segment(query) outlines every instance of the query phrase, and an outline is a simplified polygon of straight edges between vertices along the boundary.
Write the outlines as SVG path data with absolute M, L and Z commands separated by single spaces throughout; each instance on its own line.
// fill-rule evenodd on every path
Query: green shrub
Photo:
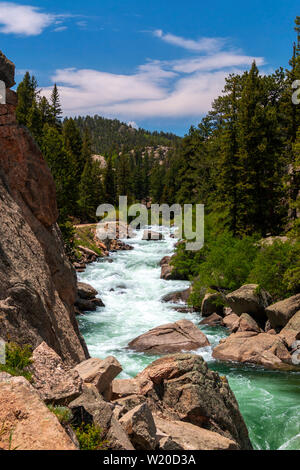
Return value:
M 28 345 L 22 347 L 15 343 L 11 342 L 6 344 L 6 360 L 5 364 L 0 364 L 0 370 L 8 373 L 14 376 L 23 376 L 30 381 L 32 377 L 30 373 L 27 369 L 32 362 L 32 347 Z
M 61 424 L 67 424 L 71 421 L 72 417 L 72 413 L 70 409 L 66 407 L 61 406 L 57 406 L 50 404 L 49 406 L 48 404 L 48 409 L 55 415 Z
M 248 277 L 248 281 L 258 284 L 269 292 L 275 300 L 283 299 L 293 295 L 300 291 L 300 243 L 286 242 L 276 241 L 273 245 L 264 247 L 260 250 L 254 262 L 253 267 Z
M 103 431 L 99 427 L 92 424 L 82 424 L 81 426 L 75 429 L 76 436 L 80 445 L 80 450 L 107 450 L 108 441 L 103 440 Z

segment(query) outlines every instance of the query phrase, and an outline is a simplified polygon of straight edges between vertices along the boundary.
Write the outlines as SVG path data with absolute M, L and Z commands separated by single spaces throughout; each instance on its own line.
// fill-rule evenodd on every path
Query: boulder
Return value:
M 112 355 L 103 360 L 96 358 L 92 358 L 85 361 L 76 366 L 74 369 L 85 383 L 90 383 L 95 385 L 99 393 L 104 393 L 111 384 L 115 377 L 122 371 L 122 367 L 118 361 Z
M 104 401 L 96 388 L 93 384 L 86 384 L 84 388 L 83 394 L 68 405 L 73 415 L 73 426 L 79 426 L 83 423 L 88 424 L 93 424 L 99 427 L 103 433 L 103 439 L 108 441 L 108 447 L 113 450 L 134 450 L 134 449 L 127 435 L 121 425 L 113 415 L 113 405 Z
M 10 88 L 15 85 L 15 78 L 14 80 L 15 74 L 15 66 L 13 62 L 11 62 L 0 50 L 0 80 L 5 82 L 6 88 Z
M 238 322 L 238 327 L 237 331 L 241 332 L 250 331 L 258 333 L 262 332 L 262 331 L 255 320 L 249 315 L 247 314 L 243 314 L 239 317 Z
M 294 296 L 276 303 L 270 306 L 266 309 L 266 313 L 271 325 L 273 329 L 281 328 L 285 327 L 291 319 L 295 314 L 296 312 L 300 310 L 300 293 Z
M 232 332 L 236 331 L 238 329 L 239 325 L 239 316 L 234 313 L 228 315 L 223 318 L 223 326 L 227 328 Z
M 171 257 L 167 256 L 162 259 L 160 263 L 161 267 L 161 279 L 168 280 L 182 280 L 182 277 L 175 271 L 175 267 L 172 264 L 172 260 L 174 256 Z
M 263 289 L 259 288 L 259 286 L 255 284 L 249 284 L 243 286 L 239 289 L 231 293 L 226 296 L 227 303 L 234 313 L 240 316 L 244 313 L 247 313 L 252 316 L 255 320 L 264 325 L 267 319 L 265 309 L 270 305 L 271 301 L 271 296 Z
M 158 433 L 160 436 L 162 434 L 168 436 L 159 441 L 159 447 L 164 450 L 178 450 L 178 449 L 191 451 L 200 450 L 239 450 L 237 443 L 215 432 L 210 431 L 206 429 L 200 428 L 192 424 L 179 421 L 173 421 L 162 419 L 155 415 L 154 418 Z
M 143 236 L 142 240 L 147 241 L 153 241 L 164 240 L 164 237 L 162 233 L 149 230 L 145 230 L 143 234 Z
M 128 346 L 129 348 L 139 352 L 144 352 L 150 354 L 164 354 L 177 352 L 194 350 L 208 346 L 209 346 L 209 342 L 206 337 L 197 326 L 194 325 L 191 321 L 185 320 L 181 320 L 175 323 L 166 324 L 153 329 L 130 342 Z
M 213 350 L 213 358 L 223 361 L 245 363 L 260 365 L 266 368 L 276 370 L 293 370 L 291 356 L 282 338 L 277 335 L 273 335 L 266 333 L 262 333 L 258 334 L 252 331 L 246 331 L 242 332 L 238 332 L 231 335 L 227 338 L 221 341 L 219 345 Z
M 101 299 L 97 298 L 91 299 L 93 300 L 83 299 L 78 297 L 76 300 L 75 305 L 81 312 L 94 311 L 96 311 L 98 307 L 105 307 L 105 305 Z
M 125 414 L 120 420 L 120 422 L 131 441 L 133 445 L 136 450 L 154 450 L 156 446 L 156 428 L 152 414 L 147 404 L 143 402 L 143 404 L 137 406 L 130 411 Z
M 223 318 L 216 313 L 214 313 L 209 316 L 209 317 L 203 319 L 199 324 L 205 326 L 203 325 L 214 327 L 219 326 L 223 326 Z
M 66 366 L 56 352 L 51 349 L 44 341 L 34 351 L 32 357 L 33 363 L 30 367 L 30 371 L 32 374 L 33 386 L 38 392 L 43 401 L 50 404 L 60 405 L 65 406 L 79 396 L 82 391 L 82 380 L 77 372 Z
M 220 377 L 216 372 L 210 371 L 202 357 L 192 354 L 175 354 L 158 359 L 150 365 L 135 378 L 140 389 L 139 394 L 146 396 L 152 412 L 163 414 L 163 418 L 178 421 L 191 423 L 195 426 L 214 432 L 235 442 L 239 448 L 244 450 L 253 448 L 248 436 L 248 432 L 234 395 L 231 390 L 225 377 Z
M 281 331 L 279 335 L 281 336 L 288 345 L 291 348 L 293 344 L 296 340 L 300 340 L 300 310 L 294 314 L 288 323 Z
M 78 296 L 83 299 L 91 300 L 95 298 L 98 294 L 98 291 L 95 289 L 90 285 L 86 283 L 81 282 L 77 282 L 77 288 Z
M 139 388 L 137 384 L 134 380 L 135 379 L 117 379 L 112 381 L 112 400 L 116 400 L 120 398 L 136 394 L 139 390 Z
M 24 377 L 12 377 L 7 374 L 0 374 L 0 421 L 1 425 L 0 442 L 0 448 L 8 450 L 12 450 L 16 449 L 21 450 L 76 450 L 76 447 L 55 416 L 42 401 L 38 393 Z
M 203 317 L 208 317 L 213 314 L 215 313 L 221 316 L 224 316 L 224 307 L 223 305 L 224 301 L 220 293 L 207 293 L 204 297 L 201 308 L 201 313 Z
M 187 303 L 190 295 L 192 291 L 192 289 L 191 287 L 182 291 L 177 291 L 166 295 L 162 298 L 162 302 L 166 302 L 179 303 L 184 302 L 182 303 Z

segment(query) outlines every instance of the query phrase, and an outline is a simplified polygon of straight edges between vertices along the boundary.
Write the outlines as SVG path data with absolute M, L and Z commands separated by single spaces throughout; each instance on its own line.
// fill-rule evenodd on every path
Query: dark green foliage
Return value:
M 256 283 L 263 287 L 272 295 L 275 300 L 286 298 L 300 292 L 300 243 L 275 241 L 271 246 L 262 247 L 254 261 L 253 266 L 248 278 L 250 282 Z
M 103 431 L 97 426 L 93 424 L 82 424 L 81 426 L 75 429 L 76 436 L 80 445 L 80 450 L 91 451 L 107 450 L 108 441 L 103 440 Z
M 11 342 L 6 344 L 5 350 L 6 354 L 6 360 L 5 364 L 0 364 L 0 371 L 6 372 L 14 376 L 24 376 L 27 380 L 31 381 L 31 374 L 27 369 L 32 362 L 32 348 L 28 345 L 24 346 L 20 346 L 13 342 Z
M 108 155 L 118 154 L 127 149 L 129 150 L 135 148 L 143 149 L 148 146 L 153 147 L 160 145 L 172 146 L 172 143 L 180 139 L 177 136 L 171 133 L 155 132 L 152 133 L 142 129 L 137 130 L 126 124 L 117 120 L 110 120 L 96 115 L 93 117 L 89 116 L 76 118 L 75 121 L 82 133 L 82 134 L 87 127 L 91 135 L 93 143 L 93 152 L 97 154 Z

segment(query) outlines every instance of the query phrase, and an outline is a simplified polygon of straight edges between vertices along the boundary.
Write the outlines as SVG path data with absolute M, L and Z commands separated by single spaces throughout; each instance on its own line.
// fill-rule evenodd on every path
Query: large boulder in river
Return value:
M 42 401 L 38 393 L 26 379 L 22 377 L 13 377 L 5 373 L 0 373 L 0 448 L 8 450 L 12 450 L 16 449 L 21 450 L 76 450 L 76 447 L 55 416 Z
M 221 316 L 224 316 L 224 300 L 221 294 L 217 293 L 207 293 L 204 297 L 201 308 L 201 313 L 203 317 L 208 317 L 213 314 L 215 313 Z
M 77 282 L 77 286 L 78 296 L 82 298 L 83 299 L 89 299 L 89 300 L 93 299 L 98 295 L 98 291 L 95 289 L 90 285 L 86 283 L 81 282 Z
M 276 329 L 277 328 L 282 328 L 286 326 L 291 319 L 295 314 L 296 312 L 300 310 L 300 293 L 294 296 L 276 303 L 270 306 L 266 309 L 266 313 L 270 322 L 272 327 Z
M 266 333 L 258 333 L 251 331 L 238 332 L 230 335 L 228 338 L 221 340 L 220 344 L 213 350 L 213 357 L 221 361 L 245 363 L 260 365 L 273 370 L 292 370 L 293 368 L 291 356 L 282 338 L 278 335 L 273 335 Z
M 240 315 L 246 313 L 253 317 L 260 324 L 264 325 L 267 319 L 265 309 L 269 306 L 271 302 L 271 297 L 269 293 L 255 284 L 249 284 L 243 286 L 237 290 L 231 293 L 226 296 L 226 300 L 229 306 L 235 314 Z
M 182 303 L 187 303 L 192 291 L 192 289 L 191 287 L 182 291 L 177 291 L 166 295 L 162 298 L 162 302 Z
M 164 240 L 164 237 L 162 233 L 161 232 L 157 232 L 149 230 L 145 230 L 143 234 L 142 240 L 147 241 L 153 241 Z
M 283 338 L 288 345 L 291 349 L 293 344 L 296 340 L 300 340 L 300 309 L 299 311 L 295 313 L 288 323 L 281 331 L 279 335 Z
M 159 412 L 161 416 L 165 419 L 191 423 L 197 427 L 206 429 L 235 442 L 238 448 L 246 450 L 252 448 L 247 429 L 235 398 L 228 384 L 227 379 L 210 370 L 202 357 L 192 354 L 177 354 L 163 357 L 152 363 L 133 380 L 139 385 L 139 393 L 147 397 L 148 403 L 153 413 Z
M 199 328 L 190 321 L 184 319 L 177 322 L 164 325 L 155 328 L 140 336 L 129 343 L 128 347 L 133 350 L 150 354 L 165 354 L 177 352 L 195 350 L 204 347 L 209 346 L 209 342 L 205 335 L 201 332 Z

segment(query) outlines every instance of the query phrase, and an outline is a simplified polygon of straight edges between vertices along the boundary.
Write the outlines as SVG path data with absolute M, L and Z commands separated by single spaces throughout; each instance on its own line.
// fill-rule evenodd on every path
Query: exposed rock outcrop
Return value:
M 56 223 L 58 214 L 54 181 L 41 153 L 27 130 L 17 124 L 14 105 L 0 105 L 0 277 L 0 336 L 5 340 L 9 339 L 24 344 L 31 344 L 34 348 L 44 341 L 66 361 L 75 364 L 88 357 L 88 352 L 84 341 L 80 334 L 74 312 L 74 304 L 76 297 L 76 274 L 65 254 L 61 235 Z M 6 69 L 10 78 L 12 69 Z
M 161 232 L 157 232 L 149 230 L 145 230 L 143 234 L 142 240 L 147 241 L 153 241 L 164 240 L 164 237 L 162 233 Z
M 204 347 L 209 346 L 209 342 L 205 335 L 191 321 L 185 320 L 181 320 L 175 323 L 166 324 L 153 329 L 130 342 L 128 346 L 129 348 L 140 352 L 144 352 L 150 354 L 164 354 L 178 352 L 195 350 Z
M 205 438 L 214 448 L 218 446 L 246 449 L 252 448 L 247 429 L 239 410 L 237 402 L 225 378 L 209 370 L 203 359 L 199 356 L 191 354 L 177 354 L 164 357 L 154 362 L 132 380 L 135 388 L 139 392 L 134 396 L 144 396 L 153 415 L 159 432 L 163 432 L 167 435 L 168 431 L 163 424 L 159 425 L 157 418 L 174 422 L 180 421 L 182 425 L 182 439 L 184 439 L 184 423 L 189 423 L 198 428 L 216 433 Z M 170 445 L 172 441 L 178 434 L 177 430 L 171 432 Z M 179 446 L 190 450 L 188 442 L 184 444 L 181 439 Z M 221 439 L 217 445 L 217 436 L 225 438 L 233 442 L 232 444 Z M 132 409 L 136 406 L 136 399 L 132 399 Z M 200 434 L 199 432 L 197 445 L 200 445 Z M 127 400 L 127 407 L 130 403 L 131 395 Z M 115 403 L 120 404 L 120 398 Z M 203 432 L 203 446 L 205 441 Z M 127 383 L 127 392 L 130 388 Z M 172 423 L 172 427 L 177 424 Z
M 15 66 L 0 50 L 0 80 L 5 82 L 6 88 L 10 88 L 15 85 L 15 78 L 14 80 L 15 72 Z
M 77 372 L 66 366 L 58 355 L 43 341 L 34 351 L 32 357 L 33 363 L 30 367 L 30 371 L 32 374 L 33 386 L 38 392 L 43 401 L 46 403 L 65 406 L 66 405 L 78 397 L 82 391 L 82 380 Z
M 36 450 L 77 450 L 77 448 L 71 440 L 52 412 L 48 409 L 39 396 L 37 392 L 24 377 L 13 377 L 4 373 L 0 373 L 0 421 L 1 425 L 0 442 L 1 449 Z
M 224 301 L 220 293 L 207 293 L 204 297 L 201 308 L 201 313 L 203 317 L 208 317 L 213 314 L 215 313 L 221 316 L 224 316 Z
M 264 326 L 267 319 L 265 309 L 270 305 L 271 301 L 271 296 L 263 289 L 259 288 L 259 286 L 255 284 L 249 284 L 243 286 L 239 289 L 227 295 L 226 298 L 228 304 L 235 314 L 240 315 L 247 313 L 253 317 L 258 323 Z
M 213 327 L 218 326 L 223 326 L 223 318 L 219 315 L 215 313 L 213 313 L 208 317 L 204 318 L 199 324 L 204 326 L 204 325 Z
M 295 313 L 288 323 L 281 331 L 279 335 L 281 336 L 288 345 L 290 348 L 296 340 L 300 340 L 300 309 L 299 311 Z
M 105 393 L 111 387 L 111 383 L 116 376 L 122 371 L 122 367 L 118 361 L 113 356 L 109 356 L 103 360 L 96 358 L 92 358 L 85 361 L 75 367 L 74 369 L 85 383 L 93 384 L 95 386 L 99 393 Z
M 75 305 L 79 311 L 78 313 L 89 311 L 96 311 L 97 307 L 103 307 L 105 306 L 103 302 L 100 298 L 96 297 L 98 295 L 98 291 L 88 284 L 79 282 L 77 284 L 77 292 L 78 294 L 76 300 Z
M 144 403 L 137 406 L 131 410 L 126 413 L 120 420 L 120 422 L 130 439 L 133 445 L 136 450 L 154 450 L 157 444 L 156 435 L 156 428 L 154 420 L 151 412 L 147 404 Z
M 271 326 L 276 329 L 277 328 L 282 328 L 286 326 L 291 319 L 296 313 L 296 312 L 300 310 L 300 293 L 294 296 L 276 303 L 270 306 L 266 309 L 266 313 L 270 322 Z
M 182 303 L 187 303 L 190 295 L 192 291 L 192 289 L 191 287 L 182 291 L 177 291 L 166 295 L 162 298 L 162 302 Z
M 222 361 L 246 363 L 260 365 L 273 370 L 291 370 L 296 369 L 292 364 L 291 356 L 285 343 L 279 335 L 274 335 L 267 333 L 257 333 L 253 331 L 238 331 L 227 338 L 221 341 L 219 345 L 213 350 L 213 356 L 214 358 Z

